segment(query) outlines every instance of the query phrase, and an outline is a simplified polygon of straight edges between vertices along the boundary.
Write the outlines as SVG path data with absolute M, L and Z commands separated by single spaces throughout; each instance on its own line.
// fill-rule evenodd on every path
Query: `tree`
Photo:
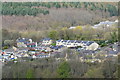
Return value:
M 93 68 L 88 70 L 84 76 L 86 78 L 104 78 L 104 77 L 100 68 L 101 67 L 97 68 L 93 67 Z
M 56 3 L 55 6 L 57 8 L 61 8 L 61 5 L 58 3 Z
M 2 29 L 2 41 L 9 39 L 10 39 L 10 35 L 8 30 L 4 29 Z
M 51 30 L 48 34 L 48 38 L 49 37 L 52 39 L 56 40 L 58 36 L 58 35 L 57 31 L 53 30 L 52 32 Z
M 117 32 L 112 32 L 110 33 L 111 37 L 111 38 L 113 42 L 117 41 L 118 37 L 117 36 Z
M 103 74 L 106 78 L 113 78 L 114 74 L 114 73 L 117 69 L 117 65 L 115 61 L 114 63 L 113 61 L 109 59 L 107 60 L 102 64 L 102 68 Z
M 87 25 L 89 26 L 84 26 L 84 28 L 82 32 L 83 36 L 82 37 L 86 40 L 92 40 L 93 38 L 94 33 L 95 35 L 94 30 L 91 26 Z
M 75 35 L 74 39 L 79 40 L 81 40 L 82 34 L 82 27 L 80 26 L 76 26 L 75 30 L 74 28 L 74 33 Z
M 14 41 L 12 40 L 5 40 L 4 43 L 4 45 L 9 46 L 13 46 L 14 45 Z
M 33 70 L 32 69 L 28 69 L 26 74 L 26 78 L 33 78 Z
M 66 78 L 70 77 L 70 67 L 68 63 L 64 61 L 65 62 L 62 62 L 59 66 L 57 70 L 58 76 L 58 77 L 62 78 Z

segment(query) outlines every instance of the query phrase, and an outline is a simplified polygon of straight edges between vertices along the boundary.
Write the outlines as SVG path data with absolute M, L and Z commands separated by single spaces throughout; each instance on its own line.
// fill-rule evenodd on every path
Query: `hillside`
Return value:
M 46 15 L 49 14 L 49 9 L 54 8 L 58 8 L 56 9 L 61 8 L 76 8 L 89 10 L 94 11 L 98 10 L 106 12 L 109 12 L 110 14 L 110 16 L 116 16 L 117 14 L 117 2 L 116 4 L 114 3 L 99 3 L 95 2 L 97 3 L 85 2 L 80 3 L 82 2 L 58 2 L 60 3 L 56 2 L 45 2 L 47 3 L 43 2 L 39 3 L 41 2 L 36 3 L 38 2 L 23 2 L 25 3 L 20 2 L 20 3 L 15 2 L 13 3 L 14 2 L 5 3 L 7 2 L 3 3 L 3 7 L 2 12 L 3 15 L 24 15 L 22 16 L 26 15 L 30 15 L 35 16 L 38 14 L 42 14 Z
M 114 19 L 113 16 L 117 16 L 117 12 L 116 3 L 79 3 L 74 2 L 70 3 L 34 3 L 29 2 L 25 3 L 15 3 L 15 2 L 9 3 L 3 3 L 2 14 L 3 14 L 2 18 L 3 22 L 2 27 L 3 25 L 3 28 L 11 30 L 17 30 L 21 31 L 30 30 L 46 30 L 56 28 L 67 27 L 79 25 L 87 25 L 87 24 L 91 25 L 95 24 L 99 22 L 107 19 L 110 18 L 110 20 Z

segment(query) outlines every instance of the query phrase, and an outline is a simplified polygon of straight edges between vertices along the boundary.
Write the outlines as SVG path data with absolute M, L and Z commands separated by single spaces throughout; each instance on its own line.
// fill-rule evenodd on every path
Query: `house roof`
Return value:
M 57 42 L 63 41 L 61 40 L 57 40 Z
M 28 48 L 24 48 L 20 47 L 19 50 L 28 50 Z
M 69 40 L 63 40 L 63 42 L 67 42 Z
M 52 46 L 49 48 L 54 49 L 58 49 L 63 47 L 63 45 L 59 45 L 61 46 Z
M 68 42 L 72 43 L 76 41 L 75 40 L 71 40 Z
M 16 42 L 22 42 L 29 41 L 29 39 L 27 38 L 20 38 L 16 40 L 18 41 Z
M 83 41 L 76 41 L 77 43 L 81 43 Z
M 42 40 L 48 41 L 53 39 L 47 38 L 45 38 L 43 39 Z
M 93 41 L 89 41 L 85 44 L 88 46 L 92 44 L 93 43 L 95 43 Z
M 100 23 L 93 26 L 95 28 L 99 27 L 101 25 L 111 25 L 115 23 L 116 22 L 108 21 L 103 21 L 105 22 L 100 22 Z
M 14 49 L 10 48 L 11 49 L 5 49 L 5 52 L 14 52 Z
M 34 42 L 33 43 L 29 43 L 26 45 L 36 45 L 36 43 Z
M 88 41 L 82 41 L 82 43 L 86 44 Z

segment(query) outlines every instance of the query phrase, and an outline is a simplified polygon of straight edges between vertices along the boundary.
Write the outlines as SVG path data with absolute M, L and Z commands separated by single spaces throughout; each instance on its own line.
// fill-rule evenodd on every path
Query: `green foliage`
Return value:
M 120 65 L 118 65 L 118 78 L 120 78 Z
M 56 35 L 58 35 L 57 31 L 53 30 L 54 31 L 50 31 L 48 34 L 48 38 L 49 37 L 54 40 L 56 40 L 58 36 Z
M 115 42 L 118 40 L 117 33 L 118 32 L 111 32 L 111 35 L 110 33 L 112 41 Z
M 108 45 L 104 43 L 103 43 L 99 46 L 103 47 Z
M 82 53 L 76 52 L 76 55 L 78 55 Z
M 31 60 L 27 58 L 19 58 L 19 60 L 27 60 L 23 62 L 18 62 L 16 63 L 10 62 L 6 64 L 5 65 L 3 69 L 3 70 L 2 74 L 3 78 L 10 78 L 8 77 L 13 78 L 59 78 L 57 77 L 62 78 L 66 78 L 70 77 L 75 78 L 113 78 L 118 76 L 120 76 L 116 74 L 120 74 L 120 65 L 118 66 L 117 62 L 117 58 L 116 61 L 111 60 L 113 59 L 100 63 L 90 63 L 80 62 L 80 60 L 76 60 L 74 57 L 75 60 L 71 60 L 67 62 L 66 62 L 62 60 L 60 62 L 57 61 L 53 58 L 34 59 L 33 61 L 29 61 Z M 119 71 L 119 73 L 116 72 Z M 70 59 L 72 59 L 71 57 Z M 61 62 L 62 61 L 62 64 Z
M 15 40 L 19 37 L 22 35 L 20 33 L 16 31 L 10 32 L 9 30 L 3 29 L 2 30 L 2 41 L 7 40 Z
M 35 16 L 40 13 L 45 14 L 43 15 L 49 14 L 49 11 L 47 10 L 45 10 L 38 8 L 31 7 L 36 5 L 35 4 L 29 3 L 3 3 L 2 12 L 3 15 L 21 15 L 25 16 L 26 15 Z
M 104 77 L 100 68 L 94 68 L 96 67 L 93 68 L 88 70 L 89 71 L 85 73 L 87 74 L 84 75 L 85 78 L 104 78 Z
M 65 62 L 62 62 L 59 66 L 57 70 L 58 76 L 60 78 L 66 78 L 70 77 L 70 67 L 68 63 L 64 61 Z
M 58 2 L 60 3 L 56 2 L 48 2 L 50 3 L 44 2 L 39 2 L 41 3 L 35 2 L 23 2 L 25 3 L 19 2 L 20 3 L 16 2 L 12 3 L 14 2 L 4 2 L 3 5 L 2 10 L 2 14 L 5 15 L 23 15 L 23 16 L 25 15 L 36 16 L 36 15 L 41 13 L 45 15 L 50 13 L 49 12 L 49 11 L 44 9 L 40 9 L 39 7 L 43 7 L 50 8 L 54 7 L 57 8 L 70 8 L 68 7 L 73 8 L 85 8 L 89 10 L 94 10 L 92 11 L 99 10 L 106 11 L 110 12 L 110 15 L 113 16 L 118 15 L 117 11 L 118 11 L 116 6 L 110 4 L 106 4 L 100 3 L 101 4 L 89 2 L 80 3 L 82 2 L 66 2 L 68 3 L 64 2 Z
M 111 16 L 113 16 L 118 15 L 118 11 L 116 7 L 117 6 L 113 6 L 109 4 L 107 5 L 108 11 L 109 11 Z
M 113 77 L 116 70 L 118 66 L 117 65 L 115 62 L 108 60 L 107 60 L 103 63 L 102 67 L 103 73 L 104 76 L 108 78 L 112 78 Z
M 8 49 L 10 47 L 7 46 L 5 46 L 1 49 L 5 50 L 3 49 Z
M 120 41 L 120 28 L 118 28 L 118 36 L 119 34 L 118 38 L 119 43 Z
M 33 78 L 33 74 L 34 74 L 32 69 L 28 69 L 26 74 L 26 78 Z
M 2 29 L 2 45 L 5 46 L 5 45 L 9 46 L 13 46 L 14 45 L 14 41 L 19 37 L 22 35 L 18 32 L 11 32 L 5 29 Z
M 57 8 L 61 8 L 61 5 L 58 3 L 54 3 L 53 5 Z
M 4 45 L 9 46 L 13 46 L 14 45 L 14 41 L 12 40 L 5 40 L 4 43 Z
M 55 46 L 56 46 L 56 43 L 53 43 L 50 45 Z
M 82 48 L 82 46 L 78 46 L 77 48 Z
M 95 41 L 102 47 L 106 46 L 111 42 L 107 43 L 109 42 L 105 42 L 105 40 L 101 40 L 99 41 Z

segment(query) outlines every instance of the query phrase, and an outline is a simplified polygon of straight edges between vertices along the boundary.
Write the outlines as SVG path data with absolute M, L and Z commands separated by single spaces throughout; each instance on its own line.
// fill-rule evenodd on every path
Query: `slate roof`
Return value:
M 111 25 L 115 23 L 116 22 L 108 21 L 103 21 L 105 22 L 100 22 L 100 23 L 93 26 L 94 27 L 99 27 L 101 25 Z
M 45 38 L 41 40 L 48 41 L 52 39 L 49 38 Z
M 86 44 L 88 41 L 82 41 L 82 43 Z
M 5 52 L 14 52 L 14 49 L 10 48 L 11 49 L 5 49 Z
M 92 41 L 90 41 L 85 44 L 88 46 L 90 45 L 95 42 Z
M 54 49 L 58 49 L 63 47 L 63 45 L 59 45 L 61 46 L 52 46 L 49 48 Z
M 75 40 L 71 40 L 68 42 L 73 43 L 75 42 Z
M 34 42 L 33 43 L 29 43 L 26 45 L 36 45 L 36 43 Z
M 57 40 L 57 42 L 63 41 L 61 40 Z
M 29 40 L 28 38 L 21 38 L 16 40 L 18 41 L 16 42 L 25 42 Z
M 76 41 L 77 43 L 81 43 L 83 41 Z
M 63 42 L 67 42 L 69 40 L 63 40 Z

